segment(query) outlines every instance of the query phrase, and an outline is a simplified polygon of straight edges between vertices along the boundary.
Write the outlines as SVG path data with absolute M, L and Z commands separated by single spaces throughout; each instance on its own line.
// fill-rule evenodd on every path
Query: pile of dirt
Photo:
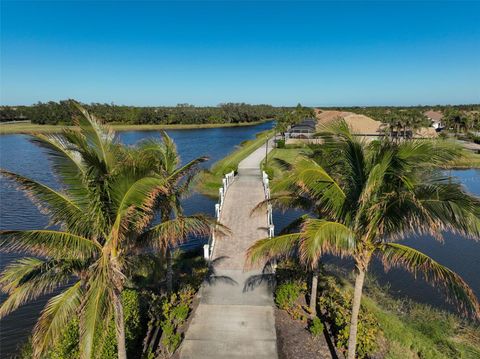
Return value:
M 367 116 L 344 111 L 331 111 L 329 110 L 323 111 L 319 109 L 315 109 L 315 111 L 319 126 L 326 125 L 333 121 L 341 118 L 345 120 L 355 134 L 376 135 L 381 134 L 382 123 L 371 118 Z

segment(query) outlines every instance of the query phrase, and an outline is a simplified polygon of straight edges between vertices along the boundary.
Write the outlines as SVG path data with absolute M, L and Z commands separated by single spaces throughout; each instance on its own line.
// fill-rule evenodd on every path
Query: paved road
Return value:
M 232 231 L 226 238 L 217 238 L 213 256 L 217 278 L 210 284 L 204 284 L 200 291 L 200 303 L 194 314 L 180 351 L 180 358 L 185 359 L 236 359 L 245 358 L 274 359 L 278 357 L 277 353 L 275 324 L 272 293 L 265 284 L 256 287 L 252 290 L 244 291 L 245 283 L 250 277 L 261 274 L 261 267 L 248 271 L 243 271 L 246 249 L 257 240 L 267 236 L 267 214 L 263 211 L 252 214 L 252 209 L 265 198 L 261 178 L 260 163 L 264 157 L 266 149 L 262 146 L 239 164 L 238 175 L 227 192 L 220 221 Z

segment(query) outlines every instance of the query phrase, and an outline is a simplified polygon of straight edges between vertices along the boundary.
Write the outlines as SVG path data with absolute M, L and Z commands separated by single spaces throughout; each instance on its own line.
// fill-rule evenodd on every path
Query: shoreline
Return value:
M 258 125 L 272 120 L 274 119 L 265 119 L 265 120 L 250 122 L 226 123 L 196 124 L 135 124 L 131 125 L 129 124 L 107 123 L 113 130 L 121 132 L 126 131 L 147 131 L 170 130 L 181 130 L 204 129 L 212 128 L 235 127 L 241 127 Z M 0 135 L 17 134 L 48 133 L 58 133 L 64 128 L 76 128 L 76 126 L 54 125 L 45 125 L 26 123 L 19 123 L 17 124 L 10 124 L 0 125 Z
M 255 138 L 250 140 L 245 141 L 242 143 L 230 153 L 218 161 L 212 164 L 211 168 L 200 175 L 195 186 L 196 192 L 211 198 L 218 198 L 218 190 L 221 186 L 223 175 L 233 170 L 237 171 L 238 164 L 257 149 L 262 146 L 265 142 L 274 132 L 273 128 L 272 130 L 267 130 L 257 133 Z

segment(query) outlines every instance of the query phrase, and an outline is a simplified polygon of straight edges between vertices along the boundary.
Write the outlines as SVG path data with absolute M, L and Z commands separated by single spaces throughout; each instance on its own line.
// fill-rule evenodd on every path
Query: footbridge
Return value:
M 223 359 L 227 358 L 238 359 L 243 358 L 274 359 L 278 357 L 277 351 L 273 299 L 271 291 L 265 283 L 246 291 L 245 286 L 247 280 L 253 276 L 261 274 L 261 265 L 248 271 L 244 271 L 245 255 L 249 246 L 259 239 L 273 235 L 273 226 L 270 206 L 265 211 L 255 211 L 252 215 L 252 209 L 269 195 L 268 178 L 260 169 L 261 162 L 271 146 L 264 145 L 252 153 L 239 164 L 237 176 L 232 173 L 226 175 L 219 193 L 220 200 L 216 208 L 216 214 L 219 222 L 230 229 L 230 233 L 221 235 L 217 232 L 210 243 L 204 249 L 205 255 L 211 262 L 215 272 L 213 277 L 200 288 L 200 302 L 194 313 L 180 350 L 180 359 Z

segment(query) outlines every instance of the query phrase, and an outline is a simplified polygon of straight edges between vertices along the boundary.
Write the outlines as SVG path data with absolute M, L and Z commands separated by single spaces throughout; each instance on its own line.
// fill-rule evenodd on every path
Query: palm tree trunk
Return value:
M 167 289 L 168 293 L 171 293 L 173 289 L 173 266 L 172 261 L 173 263 L 172 256 L 172 252 L 170 248 L 169 247 L 166 254 L 167 256 L 167 274 L 166 272 Z
M 310 302 L 309 304 L 310 310 L 312 317 L 316 317 L 316 300 L 317 296 L 318 278 L 318 269 L 315 269 L 312 273 L 311 291 L 310 298 Z
M 348 345 L 348 350 L 347 359 L 355 359 L 356 353 L 357 331 L 358 321 L 358 317 L 360 309 L 361 300 L 363 287 L 365 276 L 365 270 L 359 268 L 355 281 L 354 295 L 353 298 L 352 313 L 351 317 L 349 338 Z
M 115 290 L 113 297 L 114 311 L 116 332 L 117 342 L 117 350 L 119 359 L 127 359 L 125 337 L 125 333 L 124 318 L 123 307 L 121 302 L 120 295 L 121 295 L 119 291 Z

